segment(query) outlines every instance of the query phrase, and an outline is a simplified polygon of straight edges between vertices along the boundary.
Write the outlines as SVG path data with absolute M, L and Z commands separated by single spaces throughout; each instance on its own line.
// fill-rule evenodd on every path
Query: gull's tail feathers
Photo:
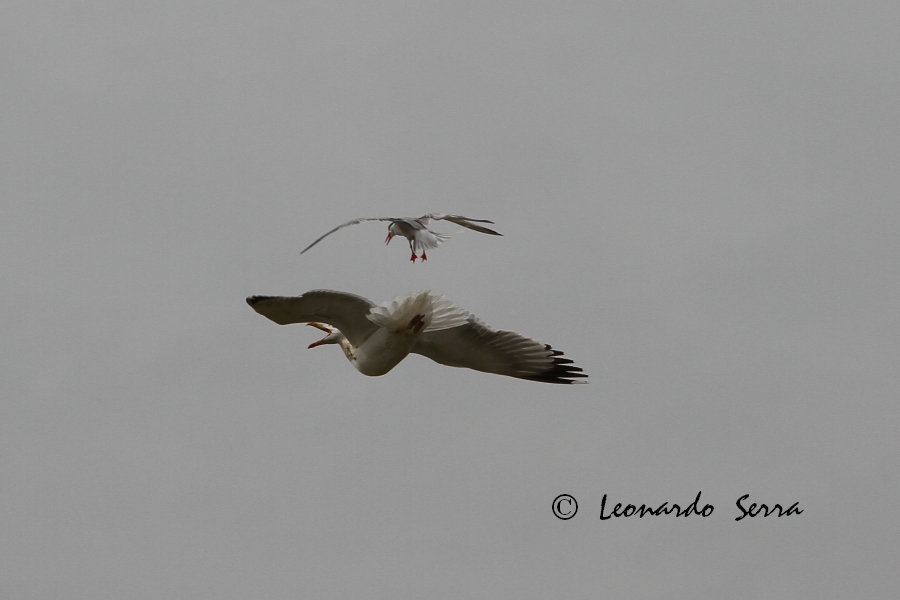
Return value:
M 367 318 L 374 323 L 390 331 L 398 332 L 407 330 L 417 333 L 424 331 L 435 331 L 465 325 L 469 317 L 469 313 L 443 297 L 432 296 L 429 289 L 421 292 L 411 294 L 405 297 L 398 297 L 391 301 L 384 302 L 378 306 L 371 308 Z

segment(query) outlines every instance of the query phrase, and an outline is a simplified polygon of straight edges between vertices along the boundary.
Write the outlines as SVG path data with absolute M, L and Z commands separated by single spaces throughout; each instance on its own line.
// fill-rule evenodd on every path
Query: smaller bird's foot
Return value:
M 421 257 L 422 261 L 426 261 L 427 260 L 427 256 L 426 255 L 424 251 Z

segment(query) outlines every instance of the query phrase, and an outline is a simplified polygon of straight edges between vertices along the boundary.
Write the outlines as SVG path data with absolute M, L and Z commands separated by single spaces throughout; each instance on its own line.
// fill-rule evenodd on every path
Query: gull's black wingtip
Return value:
M 246 298 L 247 304 L 253 307 L 260 302 L 268 299 L 272 297 L 266 296 L 255 295 Z
M 526 377 L 525 378 L 532 381 L 557 384 L 585 384 L 589 382 L 580 380 L 589 376 L 585 373 L 583 373 L 583 369 L 574 365 L 572 360 L 564 357 L 563 352 L 552 348 L 549 344 L 545 344 L 545 350 L 549 351 L 553 362 L 549 368 L 542 372 Z

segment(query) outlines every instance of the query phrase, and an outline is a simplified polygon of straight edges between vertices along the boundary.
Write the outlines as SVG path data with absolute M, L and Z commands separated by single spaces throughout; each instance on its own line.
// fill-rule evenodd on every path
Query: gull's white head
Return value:
M 306 324 L 326 332 L 326 336 L 320 340 L 312 343 L 308 347 L 308 350 L 318 346 L 328 344 L 339 344 L 344 337 L 344 335 L 337 329 L 329 325 L 316 322 L 310 322 Z

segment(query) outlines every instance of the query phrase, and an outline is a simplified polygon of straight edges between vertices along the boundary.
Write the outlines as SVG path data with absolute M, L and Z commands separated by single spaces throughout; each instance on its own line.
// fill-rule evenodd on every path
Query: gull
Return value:
M 367 299 L 351 293 L 328 290 L 314 290 L 297 297 L 250 296 L 246 301 L 256 312 L 281 325 L 305 323 L 326 333 L 325 337 L 309 345 L 310 349 L 321 345 L 338 344 L 356 369 L 368 377 L 384 375 L 411 353 L 423 355 L 441 364 L 535 381 L 559 384 L 587 383 L 576 379 L 587 377 L 573 362 L 551 346 L 510 331 L 497 331 L 442 296 L 434 296 L 427 290 L 376 305 Z
M 417 252 L 421 251 L 421 261 L 427 261 L 426 250 L 438 247 L 439 244 L 447 240 L 455 234 L 443 234 L 432 231 L 427 227 L 431 220 L 445 220 L 478 232 L 493 235 L 503 235 L 493 230 L 474 223 L 494 223 L 488 220 L 472 219 L 461 216 L 436 213 L 429 213 L 415 219 L 410 217 L 398 218 L 390 217 L 378 218 L 372 217 L 353 219 L 334 228 L 317 239 L 303 250 L 301 255 L 307 251 L 329 235 L 345 227 L 368 221 L 389 221 L 388 234 L 384 244 L 388 245 L 394 236 L 402 236 L 408 239 L 411 252 L 410 260 L 414 262 L 418 257 Z

